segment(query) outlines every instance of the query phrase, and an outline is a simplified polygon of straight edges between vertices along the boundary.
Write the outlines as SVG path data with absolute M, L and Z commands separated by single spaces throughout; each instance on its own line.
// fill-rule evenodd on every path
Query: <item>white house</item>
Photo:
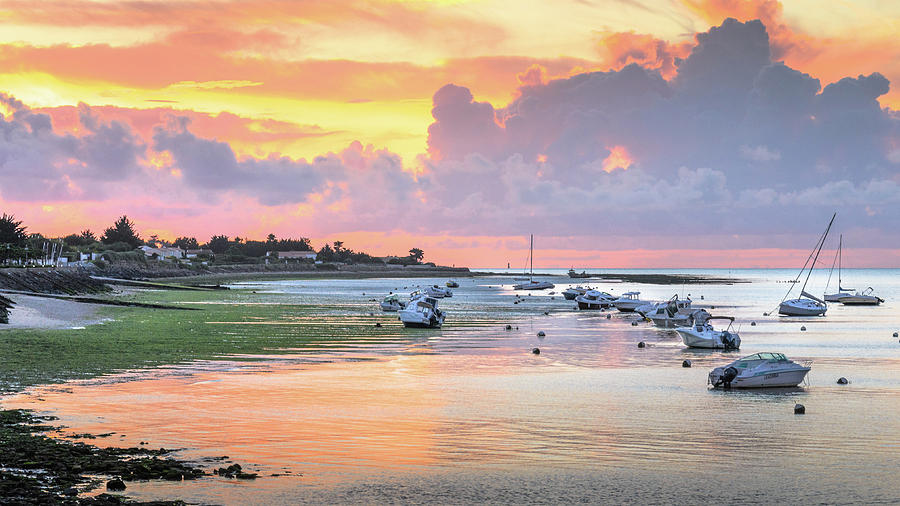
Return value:
M 182 249 L 175 247 L 164 247 L 154 248 L 145 245 L 140 247 L 140 248 L 148 258 L 155 255 L 159 258 L 177 258 L 179 259 L 184 257 L 184 252 Z
M 272 257 L 276 255 L 276 252 L 279 259 L 308 259 L 315 260 L 317 253 L 313 251 L 288 251 L 274 252 L 270 251 L 266 253 L 266 257 Z

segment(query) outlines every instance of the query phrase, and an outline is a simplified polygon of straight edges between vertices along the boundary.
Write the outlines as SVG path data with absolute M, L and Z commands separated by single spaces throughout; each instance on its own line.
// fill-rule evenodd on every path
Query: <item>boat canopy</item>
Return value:
M 400 298 L 398 294 L 393 294 L 386 296 L 384 299 L 385 302 L 399 301 Z
M 748 361 L 762 360 L 773 361 L 784 361 L 788 360 L 784 354 L 778 353 L 765 352 L 761 352 L 740 359 L 739 362 Z

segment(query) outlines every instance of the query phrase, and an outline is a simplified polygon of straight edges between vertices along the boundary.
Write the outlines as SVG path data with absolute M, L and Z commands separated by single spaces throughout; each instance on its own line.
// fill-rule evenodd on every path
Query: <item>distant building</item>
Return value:
M 308 259 L 315 260 L 317 253 L 313 251 L 282 251 L 278 252 L 268 251 L 266 253 L 266 257 L 272 257 L 276 256 L 280 259 Z
M 139 248 L 141 249 L 147 257 L 152 257 L 155 255 L 159 258 L 175 258 L 179 259 L 184 257 L 184 252 L 182 249 L 175 247 L 164 247 L 154 248 L 146 245 Z
M 190 249 L 185 251 L 186 258 L 197 258 L 203 256 L 210 257 L 214 257 L 214 252 L 209 249 Z

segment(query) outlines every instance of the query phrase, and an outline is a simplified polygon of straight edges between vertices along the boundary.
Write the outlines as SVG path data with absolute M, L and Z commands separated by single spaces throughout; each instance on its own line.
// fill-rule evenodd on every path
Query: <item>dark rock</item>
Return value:
M 536 355 L 539 355 L 541 352 L 539 348 L 536 347 L 532 349 L 532 353 Z
M 805 414 L 805 406 L 801 404 L 795 404 L 794 411 L 795 414 Z
M 125 483 L 120 479 L 116 478 L 107 482 L 106 486 L 107 490 L 112 491 L 125 491 L 126 487 Z
M 768 316 L 769 314 L 765 312 L 764 311 L 763 316 Z
M 897 338 L 898 336 L 898 332 L 894 332 L 893 335 L 894 338 Z
M 692 362 L 689 360 L 684 360 L 682 364 L 682 367 L 686 368 L 690 368 L 692 366 Z
M 754 326 L 756 326 L 756 322 L 754 321 L 749 325 Z

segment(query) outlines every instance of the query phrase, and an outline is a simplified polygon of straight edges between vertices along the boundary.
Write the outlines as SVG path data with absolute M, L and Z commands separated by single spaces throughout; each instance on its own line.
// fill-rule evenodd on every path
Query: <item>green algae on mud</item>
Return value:
M 183 306 L 202 310 L 190 311 L 124 307 L 103 307 L 97 315 L 107 321 L 80 329 L 32 329 L 0 330 L 0 394 L 18 391 L 32 385 L 63 382 L 70 379 L 83 379 L 121 371 L 175 364 L 196 360 L 250 360 L 243 355 L 293 353 L 313 341 L 326 340 L 338 346 L 343 338 L 377 336 L 374 321 L 387 321 L 385 315 L 371 316 L 364 312 L 342 318 L 339 326 L 323 315 L 324 308 L 286 302 L 280 303 L 247 290 L 207 291 L 183 291 L 137 290 L 116 296 L 117 300 Z

